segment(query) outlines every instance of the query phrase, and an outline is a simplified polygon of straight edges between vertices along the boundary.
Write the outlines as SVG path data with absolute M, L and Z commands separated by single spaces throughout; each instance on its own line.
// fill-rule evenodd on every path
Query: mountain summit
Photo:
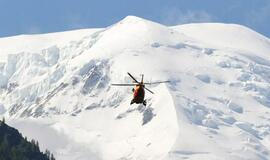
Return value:
M 89 29 L 38 35 L 28 35 L 0 38 L 0 114 L 6 117 L 11 125 L 16 127 L 29 137 L 36 139 L 42 144 L 41 148 L 47 148 L 55 153 L 56 159 L 63 160 L 89 159 L 106 160 L 132 159 L 141 160 L 166 160 L 187 159 L 228 160 L 268 159 L 270 152 L 270 91 L 270 39 L 243 26 L 231 24 L 204 23 L 173 26 L 166 26 L 133 16 L 129 16 L 119 22 L 106 28 Z M 138 77 L 143 74 L 148 78 L 144 81 L 170 80 L 170 83 L 150 86 L 155 95 L 146 94 L 147 106 L 137 105 L 129 105 L 132 98 L 132 88 L 126 87 L 112 87 L 110 83 L 132 83 L 127 71 Z

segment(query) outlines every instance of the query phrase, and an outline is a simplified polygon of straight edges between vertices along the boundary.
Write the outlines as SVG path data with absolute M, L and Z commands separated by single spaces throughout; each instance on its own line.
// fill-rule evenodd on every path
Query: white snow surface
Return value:
M 243 26 L 228 24 L 209 23 L 205 24 L 190 24 L 170 27 L 133 16 L 129 16 L 119 22 L 106 28 L 81 30 L 37 35 L 26 35 L 4 38 L 0 38 L 0 115 L 5 117 L 8 124 L 20 130 L 24 136 L 38 140 L 42 150 L 48 149 L 53 152 L 57 160 L 179 160 L 184 159 L 199 160 L 270 160 L 270 39 Z M 148 86 L 155 94 L 146 93 L 147 106 L 135 104 L 129 105 L 132 95 L 131 87 L 112 87 L 110 83 L 129 83 L 133 82 L 127 74 L 128 71 L 139 79 L 141 74 L 145 74 L 145 81 L 170 80 L 171 83 Z

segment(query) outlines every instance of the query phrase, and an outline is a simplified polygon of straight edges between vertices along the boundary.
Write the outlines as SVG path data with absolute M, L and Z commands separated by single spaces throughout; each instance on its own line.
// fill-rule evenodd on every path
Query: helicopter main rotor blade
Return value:
M 128 72 L 127 73 L 136 83 L 140 83 Z
M 155 93 L 149 89 L 145 87 L 144 87 L 146 90 L 153 94 Z
M 135 86 L 137 84 L 110 84 L 113 86 Z
M 171 82 L 169 81 L 160 81 L 156 82 L 145 83 L 143 83 L 149 85 L 154 84 L 167 83 Z

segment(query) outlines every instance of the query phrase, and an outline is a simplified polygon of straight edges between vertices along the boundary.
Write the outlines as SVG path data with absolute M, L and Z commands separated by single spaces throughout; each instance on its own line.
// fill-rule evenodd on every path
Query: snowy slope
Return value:
M 200 25 L 196 24 L 189 24 L 171 27 L 182 33 L 184 33 L 198 40 L 203 43 L 205 43 L 214 47 L 218 47 L 238 50 L 242 50 L 245 52 L 253 52 L 257 55 L 264 56 L 265 58 L 269 57 L 269 49 L 270 44 L 269 39 L 250 29 L 246 27 L 239 25 L 233 24 L 211 23 L 201 23 Z
M 100 29 L 82 29 L 80 30 L 68 31 L 64 32 L 52 33 L 47 34 L 25 35 L 16 36 L 3 38 L 0 39 L 0 62 L 5 61 L 6 61 L 8 53 L 9 54 L 15 54 L 19 52 L 38 52 L 42 49 L 52 47 L 50 46 L 56 45 L 60 47 L 66 46 L 69 42 L 73 41 L 77 41 L 81 39 L 86 35 L 93 33 L 99 30 Z
M 129 16 L 118 23 L 103 29 L 91 29 L 41 35 L 18 36 L 0 39 L 1 52 L 0 77 L 0 114 L 6 117 L 11 125 L 21 130 L 26 135 L 40 141 L 41 147 L 54 151 L 57 158 L 65 160 L 84 159 L 112 160 L 123 159 L 150 160 L 201 159 L 230 159 L 234 160 L 251 159 L 260 159 L 267 160 L 270 156 L 270 54 L 270 40 L 263 36 L 245 27 L 231 24 L 192 24 L 169 27 L 133 16 Z M 169 79 L 171 83 L 150 86 L 155 94 L 146 93 L 148 105 L 129 105 L 132 93 L 129 87 L 112 87 L 109 83 L 132 82 L 127 73 L 128 71 L 138 77 L 143 72 L 147 81 L 165 80 Z

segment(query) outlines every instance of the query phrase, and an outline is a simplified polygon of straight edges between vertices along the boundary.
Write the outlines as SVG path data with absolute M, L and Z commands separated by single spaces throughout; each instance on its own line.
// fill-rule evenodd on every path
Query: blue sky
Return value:
M 134 1 L 128 0 L 0 0 L 0 37 L 22 34 L 44 33 L 61 31 L 84 28 L 105 27 L 110 25 L 122 19 L 128 15 L 133 15 L 152 20 L 167 25 L 173 25 L 196 22 L 212 22 L 235 23 L 245 25 L 270 38 L 270 0 L 132 0 Z

